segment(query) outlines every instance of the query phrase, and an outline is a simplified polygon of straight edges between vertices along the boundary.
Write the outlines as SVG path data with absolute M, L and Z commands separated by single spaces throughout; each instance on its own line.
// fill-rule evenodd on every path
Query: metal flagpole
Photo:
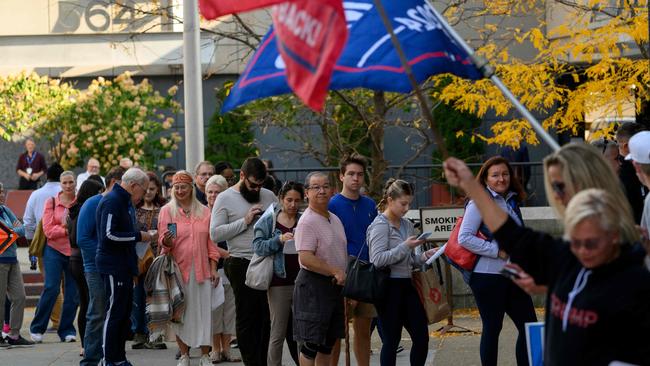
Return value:
M 184 0 L 183 23 L 183 63 L 184 97 L 185 143 L 185 155 L 186 169 L 192 171 L 197 164 L 204 159 L 204 142 L 203 119 L 202 92 L 201 66 L 200 53 L 200 32 L 197 0 Z
M 484 77 L 489 78 L 492 82 L 523 116 L 530 123 L 533 128 L 550 147 L 555 151 L 560 149 L 559 145 L 541 125 L 537 120 L 527 109 L 512 93 L 495 73 L 495 70 L 485 58 L 476 55 L 474 51 L 464 40 L 446 21 L 444 17 L 435 9 L 430 0 L 426 0 L 432 10 L 440 20 L 442 26 L 445 31 L 470 57 L 475 66 L 483 73 Z

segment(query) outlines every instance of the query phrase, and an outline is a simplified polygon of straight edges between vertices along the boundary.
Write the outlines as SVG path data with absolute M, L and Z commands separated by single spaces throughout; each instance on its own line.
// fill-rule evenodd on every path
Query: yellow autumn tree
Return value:
M 444 15 L 467 38 L 471 39 L 470 44 L 496 68 L 496 73 L 528 109 L 543 116 L 543 126 L 549 130 L 577 132 L 584 124 L 586 116 L 595 112 L 611 116 L 620 116 L 623 109 L 630 105 L 639 113 L 650 98 L 650 67 L 648 49 L 648 0 L 566 0 L 544 1 L 514 0 L 486 0 L 482 2 L 456 1 L 444 5 Z M 489 80 L 471 81 L 453 77 L 453 81 L 432 97 L 452 104 L 459 110 L 475 113 L 481 117 L 491 112 L 501 119 L 491 126 L 492 136 L 477 135 L 488 142 L 517 147 L 522 140 L 535 145 L 539 141 L 527 121 L 520 119 L 511 105 L 492 84 Z M 437 8 L 442 3 L 434 2 Z

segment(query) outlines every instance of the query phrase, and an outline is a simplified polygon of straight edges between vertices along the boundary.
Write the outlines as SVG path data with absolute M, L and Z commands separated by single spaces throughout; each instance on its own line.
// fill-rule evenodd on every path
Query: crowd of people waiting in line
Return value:
M 253 157 L 244 162 L 237 177 L 231 164 L 200 162 L 192 173 L 182 170 L 161 177 L 133 166 L 129 160 L 100 177 L 98 160 L 89 159 L 86 174 L 77 176 L 56 164 L 44 169 L 30 139 L 17 165 L 21 188 L 39 180 L 32 175 L 45 172 L 48 182 L 31 194 L 22 224 L 4 204 L 4 193 L 0 185 L 0 221 L 28 239 L 44 234 L 47 242 L 38 263 L 46 280 L 29 332 L 32 342 L 20 336 L 26 300 L 15 245 L 0 255 L 0 297 L 7 299 L 0 347 L 32 345 L 41 342 L 51 319 L 61 342 L 76 342 L 75 314 L 81 342 L 80 365 L 130 365 L 125 352 L 126 339 L 133 339 L 132 348 L 165 349 L 165 340 L 175 339 L 178 345 L 178 366 L 190 365 L 189 348 L 201 348 L 200 366 L 241 361 L 247 365 L 281 365 L 284 342 L 296 365 L 338 365 L 341 339 L 345 337 L 348 321 L 353 328 L 353 351 L 358 365 L 369 365 L 371 331 L 376 325 L 382 340 L 380 365 L 395 365 L 403 329 L 411 336 L 410 364 L 424 365 L 428 354 L 429 336 L 425 310 L 411 280 L 412 270 L 423 265 L 438 249 L 422 250 L 414 224 L 405 217 L 415 194 L 412 184 L 400 179 L 388 179 L 379 204 L 362 193 L 368 165 L 360 155 L 346 156 L 340 163 L 341 192 L 335 194 L 329 173 L 310 172 L 304 182 L 282 182 L 269 172 L 269 163 Z M 443 164 L 449 184 L 462 188 L 468 197 L 457 241 L 479 257 L 475 268 L 462 274 L 475 298 L 483 326 L 479 350 L 481 365 L 497 365 L 500 333 L 505 313 L 512 319 L 519 334 L 514 348 L 517 365 L 528 365 L 524 324 L 537 319 L 530 294 L 546 294 L 544 363 L 548 365 L 606 365 L 616 361 L 639 365 L 650 364 L 650 348 L 644 338 L 650 327 L 650 275 L 646 253 L 650 220 L 650 194 L 640 206 L 650 184 L 650 133 L 631 123 L 619 128 L 616 141 L 598 140 L 591 145 L 570 143 L 544 159 L 544 180 L 547 199 L 565 225 L 561 239 L 525 227 L 520 208 L 527 194 L 508 159 L 493 156 L 484 163 L 475 178 L 465 163 L 452 157 Z M 349 261 L 358 257 L 390 271 L 385 298 L 373 305 L 341 297 Z M 272 278 L 265 289 L 249 287 L 247 274 L 255 257 L 272 257 Z M 169 286 L 168 304 L 148 292 L 151 272 L 166 268 L 178 281 L 178 289 Z M 154 262 L 148 269 L 136 247 L 144 243 Z M 212 306 L 216 286 L 223 286 L 223 304 Z M 231 340 L 236 336 L 242 359 L 230 353 Z M 499 274 L 505 266 L 518 274 L 513 280 Z M 181 292 L 184 305 L 173 302 Z

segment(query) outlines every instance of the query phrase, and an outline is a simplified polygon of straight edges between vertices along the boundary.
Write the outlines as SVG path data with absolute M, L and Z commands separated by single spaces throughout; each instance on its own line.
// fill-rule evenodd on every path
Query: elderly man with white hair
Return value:
M 111 192 L 101 199 L 96 214 L 98 220 L 97 224 L 98 242 L 96 261 L 97 268 L 104 281 L 108 309 L 104 325 L 103 339 L 104 361 L 105 366 L 117 365 L 132 366 L 126 359 L 125 350 L 125 344 L 130 324 L 129 320 L 133 299 L 133 277 L 138 275 L 137 258 L 135 247 L 136 242 L 150 242 L 155 231 L 144 232 L 138 231 L 135 222 L 135 206 L 144 196 L 148 182 L 147 174 L 138 168 L 130 168 L 124 174 L 120 183 L 115 184 Z
M 77 176 L 76 185 L 76 191 L 78 191 L 83 183 L 89 176 L 94 175 L 99 175 L 101 166 L 99 161 L 94 158 L 90 158 L 87 163 L 85 172 L 81 173 Z M 101 177 L 105 186 L 106 184 L 104 177 Z

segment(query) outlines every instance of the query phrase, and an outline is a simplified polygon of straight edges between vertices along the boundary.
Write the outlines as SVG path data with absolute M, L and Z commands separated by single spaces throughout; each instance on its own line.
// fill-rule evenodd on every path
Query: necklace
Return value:
M 191 210 L 192 209 L 187 209 L 187 210 L 181 207 L 181 210 L 184 215 L 186 218 L 190 218 Z

